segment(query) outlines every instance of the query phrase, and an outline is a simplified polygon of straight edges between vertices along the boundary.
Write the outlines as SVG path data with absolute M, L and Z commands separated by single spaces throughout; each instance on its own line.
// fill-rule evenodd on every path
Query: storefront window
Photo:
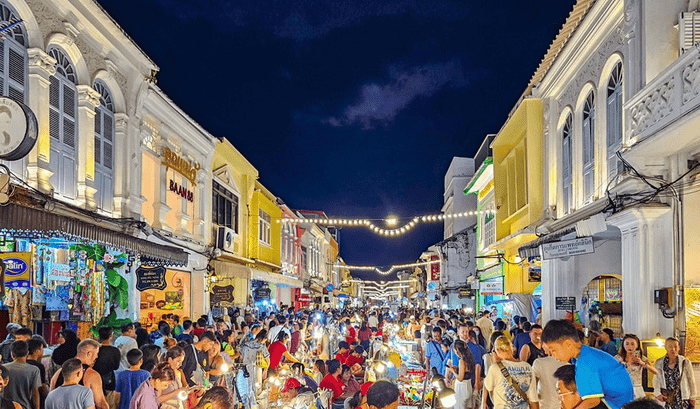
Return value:
M 153 289 L 142 291 L 140 299 L 140 322 L 149 332 L 155 330 L 159 321 L 164 320 L 168 314 L 178 315 L 181 321 L 186 317 L 190 317 L 191 306 L 190 303 L 190 273 L 186 272 L 171 270 L 166 270 L 165 278 L 167 286 L 164 290 L 159 290 Z

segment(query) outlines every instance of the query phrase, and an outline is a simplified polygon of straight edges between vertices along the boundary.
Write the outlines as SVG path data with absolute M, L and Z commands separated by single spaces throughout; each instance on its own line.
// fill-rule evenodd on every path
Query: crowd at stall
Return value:
M 337 310 L 325 309 L 296 311 L 290 308 L 271 313 L 258 313 L 254 310 L 233 310 L 219 319 L 206 316 L 193 320 L 168 315 L 150 334 L 137 323 L 126 323 L 120 328 L 98 327 L 94 338 L 81 339 L 70 329 L 61 330 L 58 346 L 48 346 L 42 337 L 15 323 L 7 324 L 8 336 L 0 345 L 0 391 L 0 409 L 193 409 L 256 408 L 377 409 L 403 407 L 453 407 L 461 409 L 510 409 L 531 408 L 554 409 L 638 409 L 664 406 L 668 409 L 689 409 L 695 406 L 696 389 L 692 363 L 680 354 L 680 342 L 672 337 L 665 340 L 666 355 L 651 364 L 642 352 L 640 339 L 630 333 L 618 340 L 608 327 L 591 332 L 566 320 L 552 320 L 541 326 L 539 315 L 531 322 L 518 316 L 507 322 L 486 311 L 469 315 L 466 310 L 427 311 L 405 308 L 368 308 Z M 644 390 L 645 377 L 653 376 L 653 392 Z

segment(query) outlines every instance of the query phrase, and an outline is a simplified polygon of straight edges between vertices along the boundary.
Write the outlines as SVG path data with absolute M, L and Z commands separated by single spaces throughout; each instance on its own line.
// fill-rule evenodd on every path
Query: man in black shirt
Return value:
M 208 351 L 216 340 L 214 333 L 211 331 L 205 331 L 199 339 L 199 341 L 185 348 L 185 356 L 181 368 L 183 371 L 186 379 L 189 386 L 194 386 L 196 383 L 192 375 L 198 369 L 198 365 L 201 365 L 203 371 L 206 372 L 210 369 Z
M 103 389 L 104 392 L 114 390 L 115 376 L 115 371 L 119 369 L 121 360 L 121 352 L 117 347 L 111 346 L 112 329 L 109 327 L 100 327 L 98 331 L 100 346 L 97 358 L 92 368 L 99 373 L 102 379 Z
M 40 335 L 35 335 L 27 341 L 28 347 L 28 352 L 27 363 L 38 368 L 40 372 L 40 376 L 41 386 L 39 387 L 40 403 L 40 408 L 43 408 L 45 399 L 48 393 L 48 382 L 46 376 L 46 368 L 40 361 L 43 355 L 43 350 L 47 345 L 44 339 Z

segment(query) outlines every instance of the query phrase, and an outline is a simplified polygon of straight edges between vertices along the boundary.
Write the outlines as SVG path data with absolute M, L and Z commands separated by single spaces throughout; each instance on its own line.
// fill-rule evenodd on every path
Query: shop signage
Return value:
M 12 288 L 30 288 L 30 275 L 31 253 L 27 252 L 15 252 L 13 253 L 2 253 L 0 256 L 3 260 L 5 265 L 4 282 L 5 287 Z
M 262 287 L 254 290 L 254 298 L 257 299 L 266 299 L 270 298 L 271 293 L 271 289 L 267 287 Z
M 481 282 L 480 289 L 480 293 L 483 295 L 503 295 L 503 277 L 498 277 L 485 281 Z
M 230 303 L 234 302 L 234 285 L 220 286 L 214 285 L 211 290 L 210 299 L 212 304 L 225 303 Z
M 576 297 L 555 297 L 555 309 L 558 310 L 572 311 L 576 309 Z
M 439 262 L 435 262 L 431 264 L 430 263 L 431 277 L 431 281 L 439 281 L 440 279 L 440 264 Z M 431 255 L 431 261 L 435 261 L 439 260 L 439 256 L 435 255 Z
M 169 190 L 177 194 L 183 198 L 190 202 L 194 202 L 193 197 L 193 192 L 188 189 L 184 186 L 177 183 L 173 180 L 169 180 Z
M 335 288 L 333 284 L 329 284 L 326 286 L 326 290 L 329 292 L 332 292 L 334 289 Z
M 431 281 L 427 286 L 429 290 L 434 290 L 436 289 L 438 285 L 436 281 Z
M 141 266 L 136 271 L 137 280 L 136 287 L 137 290 L 142 291 L 153 289 L 160 290 L 164 290 L 167 286 L 165 277 L 166 275 L 166 269 L 163 267 L 147 267 Z
M 594 253 L 593 241 L 592 237 L 584 237 L 571 240 L 562 241 L 542 244 L 540 247 L 540 252 L 543 259 L 551 259 L 571 256 Z
M 69 281 L 74 277 L 74 273 L 71 270 L 70 265 L 55 263 L 51 263 L 48 274 L 48 281 Z
M 37 120 L 33 112 L 24 104 L 7 97 L 0 97 L 0 159 L 11 161 L 20 159 L 28 155 L 36 143 L 38 134 L 38 129 Z
M 194 163 L 181 157 L 166 147 L 163 152 L 163 157 L 162 164 L 166 166 L 166 170 L 170 168 L 184 176 L 193 186 L 197 186 L 195 182 L 198 170 L 201 168 L 199 163 L 194 162 Z

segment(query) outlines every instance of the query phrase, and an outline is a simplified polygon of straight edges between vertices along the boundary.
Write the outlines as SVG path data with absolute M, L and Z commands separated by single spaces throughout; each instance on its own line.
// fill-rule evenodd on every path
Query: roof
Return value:
M 566 45 L 568 41 L 585 17 L 596 0 L 577 0 L 577 1 L 562 27 L 547 51 L 531 79 L 523 96 L 528 96 L 532 94 L 532 89 L 540 83 L 559 55 Z

